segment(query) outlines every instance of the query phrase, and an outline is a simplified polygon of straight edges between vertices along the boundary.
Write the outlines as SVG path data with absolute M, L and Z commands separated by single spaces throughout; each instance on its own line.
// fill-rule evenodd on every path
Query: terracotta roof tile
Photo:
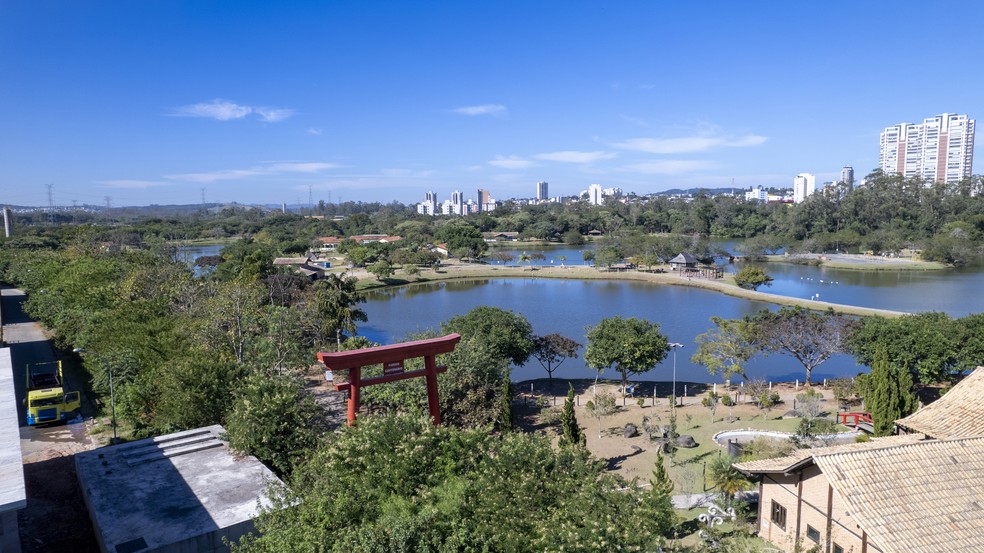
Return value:
M 984 436 L 984 404 L 981 400 L 984 395 L 984 370 L 980 367 L 934 402 L 924 407 L 908 417 L 898 420 L 897 424 L 907 429 L 940 439 L 979 436 Z

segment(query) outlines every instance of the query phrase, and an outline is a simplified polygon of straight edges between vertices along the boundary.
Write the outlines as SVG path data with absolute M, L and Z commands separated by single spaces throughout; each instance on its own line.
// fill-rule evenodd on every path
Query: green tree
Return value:
M 728 379 L 734 374 L 738 374 L 747 380 L 745 373 L 745 365 L 758 351 L 752 340 L 752 325 L 749 321 L 741 319 L 723 319 L 719 317 L 710 318 L 717 328 L 697 336 L 696 341 L 698 345 L 696 352 L 691 358 L 692 362 L 705 366 L 712 375 L 720 374 L 723 378 Z
M 587 335 L 588 343 L 585 354 L 585 362 L 600 373 L 613 366 L 620 373 L 623 390 L 627 387 L 629 374 L 641 374 L 647 372 L 664 360 L 670 348 L 668 340 L 663 336 L 657 323 L 635 318 L 622 318 L 617 316 L 603 319 L 598 325 L 589 329 Z
M 865 394 L 864 400 L 866 408 L 871 412 L 875 436 L 885 436 L 893 433 L 895 421 L 908 415 L 915 411 L 917 404 L 913 391 L 913 383 L 910 372 L 906 368 L 893 366 L 889 361 L 888 354 L 884 350 L 877 353 L 871 367 L 869 390 Z
M 395 271 L 392 266 L 387 260 L 380 260 L 370 265 L 367 270 L 379 280 L 384 281 L 391 277 Z
M 823 313 L 817 313 L 797 307 L 793 308 L 784 307 L 778 312 L 762 310 L 752 320 L 753 325 L 751 336 L 753 343 L 764 353 L 785 353 L 799 361 L 805 370 L 805 384 L 810 385 L 812 371 L 834 354 L 847 352 L 847 339 L 856 326 L 852 319 L 842 314 L 835 313 L 831 310 Z
M 297 463 L 315 449 L 320 438 L 319 421 L 323 411 L 306 391 L 302 383 L 295 377 L 255 374 L 246 378 L 238 389 L 225 425 L 230 446 L 234 450 L 255 456 L 281 474 L 288 474 Z
M 499 425 L 500 431 L 511 431 L 513 428 L 512 393 L 512 387 L 509 373 L 507 370 L 502 380 L 500 395 L 500 404 Z
M 710 424 L 714 424 L 714 418 L 717 407 L 720 401 L 720 396 L 712 391 L 707 394 L 702 400 L 701 404 L 709 410 L 711 418 Z
M 256 523 L 258 534 L 240 541 L 234 551 L 291 553 L 313 551 L 357 553 L 373 551 L 561 551 L 608 552 L 614 543 L 631 550 L 653 550 L 660 545 L 659 532 L 673 524 L 668 515 L 647 508 L 644 491 L 605 471 L 605 465 L 580 448 L 553 448 L 548 437 L 521 433 L 492 434 L 486 430 L 465 430 L 431 426 L 425 418 L 393 417 L 365 417 L 358 426 L 344 429 L 291 474 L 289 486 L 274 488 L 271 506 L 262 509 Z
M 892 319 L 874 316 L 862 319 L 861 325 L 849 338 L 848 345 L 858 364 L 873 366 L 876 355 L 883 351 L 898 364 L 909 367 L 922 383 L 935 383 L 946 379 L 958 362 L 960 346 L 972 343 L 961 331 L 961 325 L 957 324 L 945 313 L 933 312 L 904 316 Z
M 517 365 L 524 365 L 534 350 L 532 327 L 525 317 L 507 310 L 489 306 L 481 306 L 473 309 L 464 315 L 457 316 L 442 324 L 442 330 L 447 333 L 458 333 L 467 338 L 481 341 L 487 345 L 490 353 L 500 359 L 506 359 Z
M 533 341 L 534 345 L 532 356 L 538 360 L 543 367 L 548 373 L 548 378 L 552 386 L 552 373 L 568 358 L 577 358 L 577 350 L 583 345 L 558 333 L 553 333 L 542 336 L 535 336 Z
M 574 445 L 583 445 L 585 438 L 577 420 L 575 410 L 575 394 L 572 383 L 569 383 L 569 389 L 562 413 L 562 426 L 563 436 L 561 440 L 563 444 Z
M 356 290 L 356 278 L 335 273 L 330 273 L 314 285 L 307 303 L 308 313 L 306 317 L 309 323 L 315 347 L 320 348 L 327 346 L 331 341 L 335 341 L 337 349 L 341 347 L 343 335 L 352 336 L 357 332 L 356 322 L 364 322 L 368 320 L 365 312 L 355 306 L 366 301 L 363 295 Z
M 745 265 L 742 269 L 737 272 L 734 277 L 735 282 L 739 287 L 749 289 L 755 290 L 762 285 L 771 285 L 773 278 L 766 273 L 761 267 L 752 265 Z

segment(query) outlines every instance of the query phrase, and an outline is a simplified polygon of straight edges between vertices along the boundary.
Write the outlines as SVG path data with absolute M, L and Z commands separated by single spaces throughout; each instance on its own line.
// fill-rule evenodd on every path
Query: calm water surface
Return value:
M 491 305 L 523 314 L 529 320 L 536 334 L 560 333 L 583 343 L 587 327 L 595 325 L 603 318 L 615 316 L 644 318 L 659 323 L 663 334 L 672 342 L 684 343 L 685 347 L 677 351 L 677 377 L 678 381 L 721 382 L 720 378 L 711 376 L 703 367 L 689 362 L 695 347 L 695 337 L 713 327 L 710 317 L 738 318 L 775 306 L 728 297 L 717 293 L 684 287 L 652 285 L 643 283 L 511 278 L 418 285 L 370 293 L 364 307 L 370 321 L 360 327 L 360 334 L 380 343 L 393 343 L 416 331 L 440 327 L 440 323 L 482 305 Z M 776 380 L 793 380 L 804 376 L 796 361 L 782 356 L 753 359 L 748 368 L 749 375 Z M 852 376 L 861 370 L 850 357 L 841 355 L 831 359 L 815 373 L 814 379 L 837 376 Z M 555 372 L 555 376 L 574 378 L 591 378 L 596 373 L 583 363 L 583 347 L 577 359 L 569 359 Z M 526 366 L 514 368 L 513 379 L 518 380 L 545 377 L 546 373 L 534 358 Z M 673 372 L 673 354 L 643 378 L 670 381 Z M 614 378 L 618 373 L 611 371 L 604 376 Z

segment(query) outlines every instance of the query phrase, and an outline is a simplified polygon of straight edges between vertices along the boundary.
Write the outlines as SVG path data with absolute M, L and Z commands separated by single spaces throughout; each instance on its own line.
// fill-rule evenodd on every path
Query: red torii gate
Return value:
M 347 382 L 335 384 L 336 391 L 348 391 L 348 425 L 353 426 L 360 406 L 360 391 L 362 387 L 423 376 L 426 380 L 429 411 L 435 426 L 440 425 L 441 419 L 437 383 L 437 374 L 446 371 L 446 367 L 436 365 L 436 355 L 452 352 L 462 337 L 458 334 L 451 334 L 443 337 L 349 351 L 331 353 L 319 352 L 318 359 L 331 371 L 348 370 Z M 362 366 L 383 364 L 383 375 L 364 379 L 360 376 Z M 404 360 L 424 357 L 425 369 L 405 372 Z

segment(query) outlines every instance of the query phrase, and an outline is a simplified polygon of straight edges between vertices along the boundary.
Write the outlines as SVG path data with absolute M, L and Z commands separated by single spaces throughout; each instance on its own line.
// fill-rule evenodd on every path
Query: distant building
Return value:
M 903 123 L 886 128 L 880 135 L 880 167 L 885 173 L 925 179 L 934 182 L 952 183 L 971 176 L 974 146 L 975 122 L 966 115 L 944 113 L 924 120 L 923 124 L 911 124 Z
M 9 238 L 13 236 L 13 215 L 10 207 L 4 206 L 3 211 L 4 227 L 5 237 Z
M 744 196 L 746 201 L 758 201 L 767 202 L 769 198 L 768 192 L 761 186 L 755 188 L 751 188 L 748 192 L 745 192 Z
M 842 168 L 840 181 L 847 185 L 849 189 L 853 189 L 854 185 L 854 171 L 852 166 L 846 166 Z
M 438 199 L 436 193 L 428 191 L 425 196 L 425 201 L 417 205 L 417 210 L 418 214 L 429 215 L 435 215 L 439 213 Z
M 483 189 L 478 189 L 477 194 L 478 198 L 477 202 L 478 206 L 478 212 L 486 211 L 485 206 L 489 204 L 491 199 L 490 191 Z
M 807 173 L 801 173 L 794 178 L 793 191 L 793 199 L 794 203 L 802 203 L 806 198 L 814 193 L 816 189 L 816 178 L 814 175 Z
M 536 183 L 536 199 L 540 201 L 545 201 L 549 199 L 548 187 L 548 183 L 544 181 L 541 181 Z
M 588 198 L 589 202 L 593 205 L 603 205 L 603 192 L 602 188 L 600 184 L 591 184 L 588 188 Z

